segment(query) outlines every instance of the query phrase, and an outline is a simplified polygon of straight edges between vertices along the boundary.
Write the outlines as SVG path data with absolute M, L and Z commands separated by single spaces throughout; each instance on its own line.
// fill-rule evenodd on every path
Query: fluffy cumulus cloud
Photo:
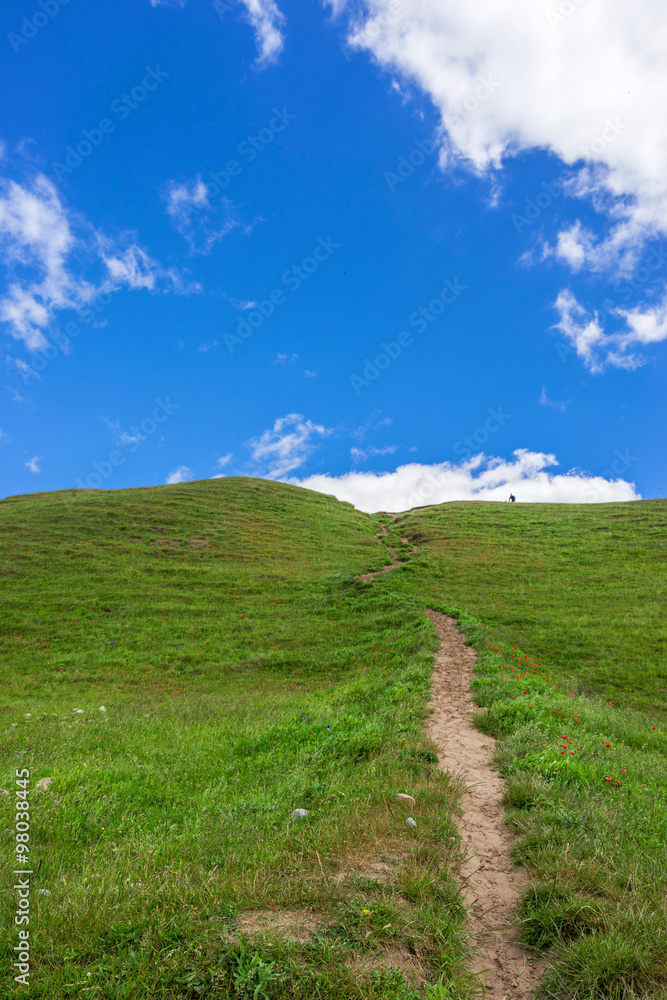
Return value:
M 575 503 L 624 501 L 640 499 L 634 485 L 617 477 L 592 476 L 576 469 L 563 474 L 548 471 L 558 464 L 554 455 L 520 449 L 513 452 L 513 460 L 478 455 L 458 464 L 448 462 L 432 465 L 410 464 L 399 467 L 394 472 L 376 473 L 355 471 L 340 476 L 314 475 L 300 480 L 292 478 L 291 483 L 334 496 L 343 501 L 351 502 L 358 509 L 369 513 L 381 511 L 404 511 L 415 507 L 461 500 L 507 501 L 510 493 L 514 494 L 519 502 Z
M 586 200 L 599 212 L 603 232 L 599 237 L 577 222 L 560 235 L 549 252 L 576 270 L 614 268 L 623 272 L 635 265 L 647 241 L 667 235 L 667 118 L 664 114 L 667 86 L 664 55 L 667 44 L 667 20 L 660 0 L 637 0 L 631 6 L 623 0 L 551 0 L 546 5 L 529 0 L 365 0 L 329 0 L 335 11 L 349 18 L 348 41 L 353 47 L 369 52 L 403 90 L 413 84 L 429 95 L 440 116 L 441 166 L 459 160 L 478 173 L 496 174 L 511 157 L 531 149 L 551 152 L 572 170 L 567 193 Z M 624 322 L 625 342 L 616 346 L 605 363 L 631 367 L 626 357 L 633 344 L 665 340 L 664 306 L 616 318 Z
M 52 182 L 42 174 L 23 184 L 9 178 L 0 178 L 0 238 L 7 288 L 0 297 L 0 321 L 4 322 L 9 333 L 33 352 L 47 347 L 46 333 L 57 311 L 65 309 L 81 310 L 98 295 L 123 288 L 186 293 L 198 290 L 197 286 L 187 284 L 176 271 L 165 269 L 134 241 L 131 233 L 115 241 L 95 229 L 65 206 Z M 91 266 L 96 269 L 95 281 L 84 275 Z
M 282 479 L 305 463 L 314 450 L 318 441 L 333 432 L 331 430 L 304 419 L 302 415 L 293 413 L 277 419 L 271 429 L 267 429 L 259 436 L 247 442 L 253 461 L 266 477 L 272 479 Z

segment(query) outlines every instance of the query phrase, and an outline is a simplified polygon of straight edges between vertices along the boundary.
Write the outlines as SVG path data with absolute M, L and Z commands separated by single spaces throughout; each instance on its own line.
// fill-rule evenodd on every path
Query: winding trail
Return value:
M 385 544 L 385 547 L 389 549 L 392 557 L 392 563 L 375 572 L 371 572 L 363 574 L 358 577 L 362 582 L 369 583 L 374 578 L 384 573 L 389 572 L 398 568 L 404 564 L 398 560 L 396 549 Z M 381 523 L 381 531 L 374 537 L 382 538 L 388 535 L 387 527 Z M 420 551 L 418 546 L 413 545 L 413 554 Z M 405 538 L 401 538 L 401 542 L 409 545 L 409 540 Z
M 508 855 L 514 838 L 505 825 L 503 803 L 504 781 L 490 768 L 496 743 L 494 739 L 481 733 L 474 725 L 475 708 L 470 691 L 475 654 L 467 645 L 454 620 L 439 612 L 426 610 L 441 640 L 434 664 L 431 708 L 432 715 L 427 725 L 429 734 L 438 747 L 438 765 L 449 773 L 461 775 L 467 785 L 461 804 L 460 833 L 467 852 L 467 859 L 461 871 L 462 888 L 469 915 L 471 948 L 474 958 L 472 970 L 484 985 L 486 997 L 496 1000 L 531 1000 L 544 965 L 521 947 L 516 929 L 518 898 L 529 882 L 524 872 L 512 867 Z M 376 572 L 360 575 L 360 579 L 365 582 L 399 567 L 396 550 L 389 546 L 393 563 Z M 389 533 L 383 524 L 380 539 Z

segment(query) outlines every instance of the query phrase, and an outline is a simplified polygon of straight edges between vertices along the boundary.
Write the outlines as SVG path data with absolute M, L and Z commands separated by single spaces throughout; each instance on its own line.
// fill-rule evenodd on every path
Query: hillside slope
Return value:
M 463 861 L 455 821 L 461 783 L 439 772 L 424 729 L 436 637 L 425 607 L 453 614 L 480 656 L 473 688 L 483 729 L 500 739 L 497 762 L 508 782 L 508 818 L 518 837 L 515 854 L 534 882 L 521 908 L 525 943 L 549 957 L 545 997 L 658 997 L 667 980 L 665 918 L 667 771 L 664 623 L 666 502 L 601 505 L 446 504 L 398 515 L 367 516 L 330 497 L 275 482 L 233 478 L 136 490 L 42 494 L 0 500 L 0 709 L 3 719 L 2 786 L 13 790 L 15 767 L 29 767 L 32 791 L 31 852 L 38 871 L 32 917 L 36 941 L 30 997 L 71 997 L 89 981 L 97 998 L 261 996 L 411 1000 L 428 995 L 469 1000 L 477 991 L 469 972 L 464 911 L 456 876 Z M 0 798 L 2 860 L 13 860 L 12 796 Z M 4 893 L 0 952 L 8 962 L 14 945 L 12 893 Z M 390 563 L 389 544 L 406 564 L 365 584 L 357 577 Z M 412 794 L 417 827 L 411 829 L 394 795 Z M 295 807 L 308 810 L 304 820 L 291 819 Z

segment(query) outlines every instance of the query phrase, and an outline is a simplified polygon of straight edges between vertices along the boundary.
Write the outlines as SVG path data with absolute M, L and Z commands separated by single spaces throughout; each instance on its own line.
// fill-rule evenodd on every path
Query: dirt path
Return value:
M 473 972 L 478 973 L 491 1000 L 529 1000 L 537 984 L 542 965 L 523 950 L 513 929 L 516 919 L 516 901 L 527 880 L 525 874 L 511 867 L 508 854 L 513 838 L 504 825 L 503 780 L 489 766 L 496 741 L 477 730 L 473 724 L 474 705 L 469 691 L 475 653 L 464 641 L 453 620 L 443 614 L 428 610 L 427 614 L 435 626 L 442 643 L 435 659 L 431 708 L 435 708 L 428 725 L 429 734 L 439 748 L 440 768 L 464 776 L 467 788 L 462 800 L 461 835 L 469 856 L 461 872 L 471 927 L 471 946 L 475 954 Z
M 367 583 L 371 582 L 374 578 L 384 573 L 389 572 L 398 568 L 404 564 L 398 560 L 396 549 L 385 544 L 385 546 L 391 554 L 392 558 L 392 563 L 375 572 L 371 572 L 363 574 L 358 577 L 362 582 Z M 388 535 L 387 527 L 382 523 L 380 532 L 374 537 L 381 538 Z M 419 552 L 419 547 L 413 544 L 413 553 Z M 409 540 L 404 538 L 400 538 L 403 543 L 409 544 Z

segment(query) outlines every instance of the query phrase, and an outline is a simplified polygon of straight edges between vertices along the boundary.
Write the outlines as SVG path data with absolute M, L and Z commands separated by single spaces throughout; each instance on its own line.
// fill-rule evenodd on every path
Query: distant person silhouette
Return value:
M 510 494 L 509 498 L 509 502 L 516 502 L 516 497 L 512 494 Z

